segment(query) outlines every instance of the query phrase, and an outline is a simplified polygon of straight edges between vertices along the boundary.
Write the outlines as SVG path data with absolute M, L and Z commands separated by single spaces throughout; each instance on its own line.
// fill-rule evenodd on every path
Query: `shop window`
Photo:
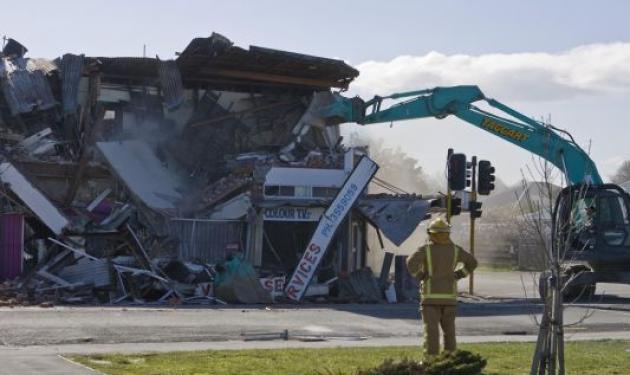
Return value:
M 302 197 L 302 198 L 311 196 L 310 191 L 311 190 L 309 186 L 295 186 L 295 196 L 298 197 Z
M 264 191 L 264 195 L 269 196 L 279 196 L 280 190 L 280 188 L 281 187 L 272 185 L 273 186 L 265 186 Z
M 278 185 L 266 185 L 264 188 L 264 196 L 286 197 L 305 196 L 309 195 L 298 195 L 301 194 L 308 194 L 308 191 L 305 192 L 299 188 L 309 188 L 307 187 L 301 187 Z
M 280 194 L 278 195 L 283 196 L 290 197 L 295 196 L 295 187 L 293 186 L 280 186 L 279 189 Z
M 106 110 L 104 114 L 104 120 L 114 120 L 116 117 L 116 111 L 112 110 Z
M 339 189 L 338 188 L 324 187 L 313 187 L 312 189 L 312 193 L 313 197 L 331 198 L 336 196 L 337 193 Z

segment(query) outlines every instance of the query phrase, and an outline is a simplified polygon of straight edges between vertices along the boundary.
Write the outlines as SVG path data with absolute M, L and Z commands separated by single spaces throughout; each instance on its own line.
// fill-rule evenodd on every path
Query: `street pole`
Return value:
M 471 190 L 470 202 L 476 202 L 477 198 L 476 170 L 477 166 L 477 157 L 473 155 L 472 160 Z M 475 252 L 475 218 L 471 212 L 470 217 L 470 252 L 474 258 Z M 472 295 L 474 294 L 474 271 L 469 274 L 469 294 Z
M 452 195 L 450 189 L 448 189 L 447 194 L 447 216 L 446 214 L 447 221 L 450 225 L 451 221 L 451 211 L 452 199 Z
M 450 161 L 451 156 L 453 155 L 454 151 L 452 148 L 449 148 L 447 152 L 447 185 L 447 212 L 446 217 L 449 224 L 451 223 L 451 215 L 452 199 L 452 195 L 449 181 L 450 177 L 448 174 L 449 168 L 448 168 Z

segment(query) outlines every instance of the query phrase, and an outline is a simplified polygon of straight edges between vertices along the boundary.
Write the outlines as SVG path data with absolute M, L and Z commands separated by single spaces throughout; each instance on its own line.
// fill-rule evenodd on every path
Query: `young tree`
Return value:
M 577 321 L 566 324 L 564 318 L 565 302 L 571 303 L 583 297 L 592 297 L 594 290 L 590 285 L 574 285 L 573 281 L 585 270 L 575 266 L 576 256 L 587 248 L 588 243 L 582 242 L 581 235 L 585 229 L 584 222 L 575 221 L 579 211 L 584 208 L 579 204 L 587 199 L 587 187 L 580 187 L 570 193 L 567 199 L 558 201 L 559 190 L 551 182 L 559 179 L 558 171 L 551 166 L 546 160 L 534 159 L 534 170 L 528 168 L 527 173 L 532 180 L 539 181 L 534 184 L 537 194 L 533 194 L 533 190 L 524 175 L 524 194 L 519 200 L 522 230 L 536 235 L 547 269 L 541 274 L 539 288 L 544 304 L 544 308 L 539 327 L 538 339 L 535 352 L 532 360 L 531 375 L 565 375 L 564 350 L 564 327 L 581 323 L 593 314 L 588 310 Z

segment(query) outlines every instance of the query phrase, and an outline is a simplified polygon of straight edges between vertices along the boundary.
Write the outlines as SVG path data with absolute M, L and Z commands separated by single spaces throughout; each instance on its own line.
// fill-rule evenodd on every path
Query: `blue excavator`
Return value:
M 564 263 L 562 276 L 567 282 L 563 292 L 565 299 L 593 296 L 597 282 L 606 282 L 630 284 L 630 196 L 619 185 L 604 183 L 592 159 L 575 141 L 569 132 L 535 120 L 493 99 L 487 98 L 479 88 L 472 86 L 442 87 L 375 97 L 366 101 L 358 97 L 349 98 L 335 92 L 330 103 L 321 108 L 320 114 L 330 123 L 355 123 L 364 125 L 425 118 L 442 119 L 449 116 L 454 116 L 547 160 L 563 173 L 568 186 L 559 192 L 552 211 L 551 242 L 553 251 L 559 251 Z M 475 103 L 485 103 L 499 112 L 498 114 L 479 108 Z M 384 106 L 386 100 L 396 100 L 394 104 Z M 541 294 L 545 294 L 542 288 L 545 283 L 541 282 Z

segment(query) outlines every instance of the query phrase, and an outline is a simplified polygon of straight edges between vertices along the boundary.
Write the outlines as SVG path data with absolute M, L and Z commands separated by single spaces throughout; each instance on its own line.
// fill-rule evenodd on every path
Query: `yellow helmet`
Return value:
M 427 232 L 430 233 L 450 233 L 450 230 L 451 226 L 444 219 L 440 217 L 435 219 L 431 221 L 427 228 Z

